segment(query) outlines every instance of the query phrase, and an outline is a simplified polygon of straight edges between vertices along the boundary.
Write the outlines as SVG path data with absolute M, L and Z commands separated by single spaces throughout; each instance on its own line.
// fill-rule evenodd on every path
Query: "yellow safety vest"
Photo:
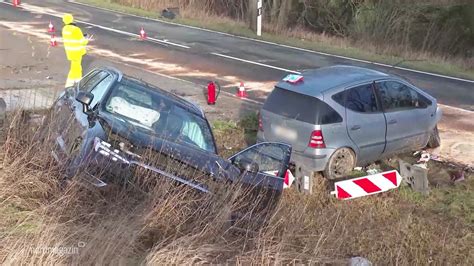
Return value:
M 80 60 L 82 56 L 86 54 L 86 46 L 88 42 L 88 38 L 85 38 L 80 28 L 74 25 L 69 24 L 64 26 L 62 30 L 62 35 L 64 46 L 68 60 L 72 61 L 73 60 Z

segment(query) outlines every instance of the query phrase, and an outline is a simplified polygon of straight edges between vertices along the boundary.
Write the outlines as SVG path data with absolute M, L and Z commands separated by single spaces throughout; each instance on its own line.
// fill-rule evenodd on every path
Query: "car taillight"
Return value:
M 324 141 L 323 135 L 321 130 L 314 130 L 311 134 L 310 140 L 308 144 L 308 147 L 315 148 L 326 148 Z
M 260 112 L 258 114 L 258 127 L 259 131 L 264 131 L 263 126 L 262 118 Z

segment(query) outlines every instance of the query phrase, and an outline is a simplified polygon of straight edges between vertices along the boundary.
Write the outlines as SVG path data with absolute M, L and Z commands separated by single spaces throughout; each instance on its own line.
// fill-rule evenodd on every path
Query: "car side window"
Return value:
M 238 165 L 240 160 L 245 159 L 257 163 L 259 167 L 259 172 L 265 173 L 271 175 L 277 175 L 281 169 L 285 167 L 286 162 L 290 155 L 290 151 L 288 145 L 274 143 L 262 143 L 251 147 L 234 156 L 230 158 L 234 164 Z
M 107 76 L 108 76 L 108 73 L 104 71 L 101 71 L 94 74 L 88 79 L 83 82 L 81 80 L 81 82 L 79 90 L 81 91 L 85 91 L 89 92 L 101 81 Z
M 113 77 L 112 75 L 108 75 L 100 81 L 99 82 L 95 87 L 94 86 L 90 92 L 94 95 L 94 96 L 93 100 L 90 105 L 91 108 L 95 107 L 96 104 L 100 101 L 101 101 L 108 88 L 109 88 L 113 81 Z
M 379 111 L 375 94 L 372 84 L 363 85 L 351 88 L 337 94 L 332 97 L 335 101 L 349 109 L 357 112 L 364 113 L 371 113 Z
M 321 102 L 318 110 L 320 118 L 320 124 L 323 125 L 329 124 L 338 123 L 342 122 L 342 118 L 337 111 L 336 111 L 330 106 L 324 102 Z
M 408 86 L 400 82 L 394 81 L 385 81 L 383 82 L 377 83 L 377 88 L 379 92 L 383 107 L 386 112 L 401 110 L 406 110 L 418 108 L 425 108 L 432 103 L 427 98 L 420 94 L 416 91 Z

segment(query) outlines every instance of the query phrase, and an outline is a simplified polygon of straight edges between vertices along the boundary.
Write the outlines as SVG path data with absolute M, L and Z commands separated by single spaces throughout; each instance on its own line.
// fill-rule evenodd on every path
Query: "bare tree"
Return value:
M 292 10 L 294 0 L 287 0 L 282 2 L 280 8 L 278 17 L 277 24 L 278 29 L 283 29 L 287 27 L 291 10 Z
M 252 30 L 256 31 L 257 29 L 257 0 L 249 0 L 249 8 L 248 15 L 249 25 Z

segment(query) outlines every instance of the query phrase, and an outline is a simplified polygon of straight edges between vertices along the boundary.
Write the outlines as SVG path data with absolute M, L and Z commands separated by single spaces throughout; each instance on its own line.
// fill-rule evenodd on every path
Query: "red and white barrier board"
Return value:
M 291 187 L 292 183 L 295 181 L 295 177 L 293 175 L 290 170 L 287 170 L 284 177 L 284 181 L 283 188 L 285 189 Z M 270 175 L 277 176 L 278 175 L 278 171 L 274 170 L 276 171 L 266 171 L 265 173 Z
M 341 181 L 335 183 L 335 190 L 331 194 L 335 194 L 338 199 L 344 199 L 344 200 L 356 198 L 375 194 L 383 192 L 399 187 L 401 182 L 402 178 L 396 170 L 390 171 L 367 176 Z

